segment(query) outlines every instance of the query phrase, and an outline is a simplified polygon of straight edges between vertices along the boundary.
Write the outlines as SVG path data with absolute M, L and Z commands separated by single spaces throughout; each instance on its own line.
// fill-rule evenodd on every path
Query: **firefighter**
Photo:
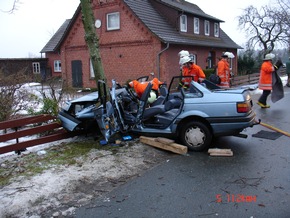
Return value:
M 152 84 L 152 89 L 155 93 L 156 97 L 158 94 L 158 90 L 160 85 L 164 83 L 160 81 L 159 82 L 158 78 L 153 78 L 153 80 L 145 82 L 139 82 L 136 80 L 132 80 L 134 81 L 129 82 L 130 87 L 134 88 L 135 92 L 140 99 L 145 90 L 149 82 L 153 83 Z
M 267 103 L 267 99 L 271 92 L 272 88 L 272 73 L 275 71 L 274 66 L 272 62 L 272 60 L 275 56 L 276 55 L 269 53 L 271 54 L 266 54 L 263 60 L 263 62 L 261 66 L 260 73 L 259 85 L 258 87 L 263 90 L 263 92 L 259 99 L 257 103 L 261 108 L 270 108 L 269 104 L 268 106 Z
M 201 67 L 193 63 L 193 59 L 188 56 L 185 56 L 180 59 L 180 63 L 182 66 L 182 76 L 192 76 L 195 82 L 201 82 L 205 79 L 205 75 Z M 191 80 L 191 78 L 184 78 L 182 82 L 185 87 L 189 87 Z
M 228 59 L 228 54 L 224 53 L 221 57 L 221 59 L 218 63 L 217 68 L 217 73 L 221 80 L 221 83 L 217 85 L 220 86 L 222 88 L 229 88 L 230 86 L 230 69 Z

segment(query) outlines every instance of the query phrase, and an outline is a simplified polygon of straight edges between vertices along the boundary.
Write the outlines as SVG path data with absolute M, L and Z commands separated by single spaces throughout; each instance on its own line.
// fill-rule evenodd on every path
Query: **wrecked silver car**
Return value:
M 140 135 L 154 136 L 174 138 L 182 144 L 186 145 L 190 150 L 197 151 L 201 151 L 207 149 L 211 144 L 213 137 L 224 136 L 240 136 L 242 131 L 246 128 L 251 127 L 255 124 L 255 114 L 252 108 L 252 102 L 251 97 L 247 90 L 243 89 L 220 89 L 210 82 L 206 80 L 201 84 L 193 81 L 187 89 L 180 86 L 181 76 L 177 76 L 172 78 L 171 82 L 168 88 L 164 86 L 160 87 L 160 92 L 156 101 L 150 104 L 148 100 L 151 90 L 153 84 L 149 83 L 141 98 L 138 98 L 128 86 L 122 87 L 117 85 L 116 81 L 112 80 L 112 88 L 110 92 L 110 99 L 106 99 L 106 85 L 103 81 L 99 81 L 98 86 L 98 90 L 103 89 L 105 94 L 99 97 L 97 93 L 92 93 L 79 99 L 69 102 L 70 107 L 62 109 L 58 116 L 62 123 L 63 127 L 70 131 L 85 127 L 88 121 L 96 123 L 105 140 L 109 141 L 114 134 L 119 133 L 132 133 Z M 76 110 L 77 106 L 82 101 L 82 107 Z

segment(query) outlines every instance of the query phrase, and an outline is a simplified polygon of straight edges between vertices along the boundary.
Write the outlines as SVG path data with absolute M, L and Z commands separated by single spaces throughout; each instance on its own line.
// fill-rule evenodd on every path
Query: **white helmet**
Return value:
M 192 62 L 192 60 L 189 56 L 185 56 L 181 58 L 180 59 L 179 64 L 182 65 L 189 62 Z
M 178 54 L 180 58 L 187 56 L 189 56 L 189 52 L 184 50 L 183 50 L 178 53 Z
M 156 99 L 156 97 L 157 97 L 155 92 L 153 91 L 151 91 L 149 97 L 148 96 L 148 101 L 151 105 Z
M 263 60 L 271 60 L 275 58 L 275 54 L 271 53 L 267 54 L 266 54 Z
M 226 52 L 223 54 L 228 56 L 228 58 L 234 58 L 236 56 L 231 52 Z

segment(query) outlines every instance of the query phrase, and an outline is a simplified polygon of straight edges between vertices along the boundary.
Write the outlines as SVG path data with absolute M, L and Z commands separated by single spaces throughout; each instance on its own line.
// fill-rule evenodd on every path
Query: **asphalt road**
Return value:
M 173 155 L 165 162 L 148 171 L 140 177 L 131 181 L 103 197 L 96 199 L 90 204 L 78 209 L 75 217 L 128 217 L 133 218 L 146 217 L 150 218 L 171 217 L 244 217 L 283 218 L 290 217 L 290 148 L 289 137 L 283 135 L 274 140 L 255 137 L 251 136 L 261 130 L 272 131 L 260 125 L 252 127 L 243 132 L 249 135 L 247 139 L 232 137 L 223 137 L 214 141 L 213 147 L 233 149 L 234 157 L 211 157 L 206 153 L 190 153 L 186 156 Z M 261 109 L 255 103 L 254 108 L 257 115 L 263 122 L 290 133 L 290 88 L 285 87 L 285 97 L 275 104 L 271 103 L 271 109 Z M 254 102 L 260 96 L 252 95 Z

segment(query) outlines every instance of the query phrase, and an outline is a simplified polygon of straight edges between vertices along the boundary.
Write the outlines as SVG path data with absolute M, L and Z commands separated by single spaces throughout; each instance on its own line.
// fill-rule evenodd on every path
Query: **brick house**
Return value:
M 112 79 L 116 79 L 121 85 L 130 79 L 134 79 L 141 76 L 148 75 L 153 72 L 156 77 L 163 81 L 169 82 L 172 76 L 180 74 L 178 52 L 181 50 L 187 50 L 194 55 L 196 64 L 200 65 L 204 69 L 213 68 L 216 64 L 223 51 L 229 51 L 233 53 L 237 56 L 237 49 L 242 48 L 231 40 L 227 35 L 220 27 L 221 20 L 205 13 L 196 5 L 182 0 L 93 0 L 92 3 L 94 14 L 96 21 L 96 31 L 99 38 L 100 52 L 105 74 L 109 84 Z M 60 75 L 65 79 L 69 86 L 78 87 L 96 87 L 93 71 L 90 62 L 89 52 L 84 39 L 85 34 L 81 16 L 81 10 L 80 5 L 71 19 L 65 21 L 60 28 L 42 50 L 41 53 L 45 53 L 53 76 Z M 232 72 L 237 72 L 237 57 L 231 61 Z

